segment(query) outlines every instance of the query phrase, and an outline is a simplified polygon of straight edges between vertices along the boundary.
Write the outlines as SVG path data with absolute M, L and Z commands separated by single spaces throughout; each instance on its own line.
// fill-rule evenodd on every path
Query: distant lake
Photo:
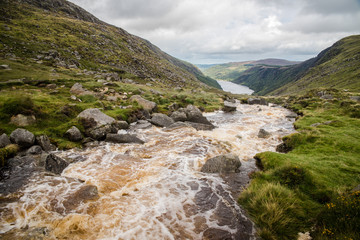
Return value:
M 226 81 L 222 81 L 218 80 L 218 82 L 224 91 L 233 93 L 234 94 L 249 94 L 249 95 L 253 93 L 254 91 L 249 88 L 245 86 L 236 84 L 231 82 Z

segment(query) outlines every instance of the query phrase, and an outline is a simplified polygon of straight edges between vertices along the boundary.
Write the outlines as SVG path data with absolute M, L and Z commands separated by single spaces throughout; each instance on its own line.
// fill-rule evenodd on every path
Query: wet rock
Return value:
M 192 127 L 189 123 L 181 122 L 176 122 L 170 125 L 171 126 L 166 127 L 165 131 L 170 131 L 174 129 L 186 127 Z
M 216 127 L 210 123 L 211 124 L 206 124 L 191 122 L 185 122 L 185 123 L 199 131 L 203 131 L 212 130 Z
M 62 172 L 69 164 L 68 162 L 52 153 L 47 156 L 45 164 L 45 169 L 50 172 L 57 174 L 61 174 Z
M 293 119 L 297 118 L 298 115 L 296 113 L 292 112 L 290 114 L 286 115 L 286 118 L 291 118 L 289 119 L 293 118 L 295 118 Z
M 11 144 L 9 137 L 8 138 L 7 134 L 3 133 L 0 137 L 0 148 L 6 147 L 7 145 Z
M 231 112 L 236 111 L 237 107 L 236 103 L 231 102 L 227 101 L 224 101 L 224 106 L 222 110 L 225 112 Z
M 160 127 L 167 127 L 174 123 L 174 120 L 166 115 L 164 114 L 158 113 L 154 113 L 156 114 L 153 114 L 151 119 L 149 121 L 153 124 Z
M 152 127 L 152 124 L 149 122 L 145 120 L 141 120 L 137 121 L 136 123 L 134 123 L 130 126 L 130 130 L 146 129 Z
M 283 153 L 287 153 L 291 151 L 293 149 L 285 143 L 280 143 L 282 144 L 277 145 L 276 150 L 278 152 Z
M 101 112 L 99 109 L 95 108 L 90 108 L 81 112 L 77 117 L 78 118 L 82 119 L 84 127 L 87 128 L 98 127 L 104 125 L 113 124 L 111 123 L 115 122 L 115 119 Z
M 203 239 L 206 240 L 233 240 L 232 234 L 229 232 L 221 229 L 213 228 L 208 228 L 208 229 L 204 231 L 203 235 Z
M 81 140 L 83 139 L 82 135 L 80 131 L 77 127 L 73 126 L 71 128 L 66 131 L 65 136 L 66 137 L 71 141 L 72 141 L 76 142 Z
M 35 142 L 35 138 L 34 134 L 25 129 L 19 128 L 15 130 L 10 134 L 10 139 L 12 143 L 14 143 L 18 145 L 22 148 L 27 148 L 32 146 Z
M 197 207 L 200 212 L 205 212 L 215 208 L 219 199 L 219 197 L 214 193 L 210 187 L 201 187 L 201 190 L 195 194 L 195 203 Z
M 222 155 L 214 157 L 215 158 L 208 159 L 201 169 L 201 172 L 208 173 L 228 173 L 239 172 L 239 169 L 241 165 L 240 159 L 236 155 L 232 154 L 225 154 L 227 155 Z
M 157 106 L 157 104 L 156 103 L 145 99 L 138 95 L 133 95 L 130 99 L 130 101 L 135 101 L 146 110 L 150 112 L 154 111 Z
M 117 132 L 115 128 L 111 125 L 104 125 L 99 127 L 87 129 L 85 132 L 86 135 L 91 138 L 95 140 L 104 140 L 107 134 L 110 133 L 115 133 Z
M 172 113 L 170 117 L 175 121 L 177 122 L 178 121 L 185 121 L 187 120 L 187 116 L 185 112 L 176 111 Z
M 260 129 L 257 136 L 259 137 L 257 138 L 267 138 L 271 136 L 271 134 L 267 131 L 263 129 Z
M 136 143 L 143 144 L 144 142 L 144 141 L 140 139 L 134 134 L 107 134 L 105 141 L 109 142 L 118 143 Z
M 68 213 L 72 211 L 78 207 L 81 203 L 92 200 L 95 200 L 99 198 L 98 191 L 97 187 L 92 185 L 85 185 L 81 187 L 75 192 L 70 194 L 62 203 L 65 209 L 65 212 Z
M 125 121 L 114 121 L 116 122 L 112 123 L 112 126 L 117 130 L 125 129 L 129 129 L 129 124 Z
M 26 151 L 27 154 L 36 155 L 40 154 L 42 153 L 42 149 L 41 146 L 37 145 L 35 145 L 31 147 Z
M 250 98 L 247 100 L 248 104 L 252 105 L 256 104 L 261 105 L 268 105 L 268 104 L 265 99 L 261 98 Z
M 21 114 L 17 114 L 19 115 L 13 116 L 12 115 L 11 119 L 10 123 L 20 127 L 23 127 L 31 125 L 35 123 L 36 121 L 36 120 L 35 116 L 31 115 L 32 116 L 26 116 Z
M 47 135 L 41 135 L 36 137 L 36 144 L 40 145 L 41 146 L 43 150 L 47 152 L 56 150 L 56 147 L 52 144 L 51 143 Z
M 197 123 L 212 125 L 207 119 L 207 118 L 203 116 L 201 111 L 196 107 L 192 105 L 188 105 L 184 110 L 187 116 L 187 121 Z

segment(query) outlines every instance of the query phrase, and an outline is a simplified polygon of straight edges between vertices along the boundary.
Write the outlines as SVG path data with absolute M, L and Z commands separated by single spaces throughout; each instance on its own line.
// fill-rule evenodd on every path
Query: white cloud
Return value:
M 304 60 L 314 56 L 319 52 L 341 38 L 353 34 L 360 34 L 360 5 L 358 0 L 300 0 L 296 1 L 280 0 L 269 1 L 265 0 L 137 0 L 105 0 L 101 1 L 89 0 L 71 0 L 105 21 L 125 29 L 129 32 L 149 40 L 156 45 L 173 56 L 196 63 L 211 62 L 238 61 L 271 57 L 284 58 L 294 60 Z

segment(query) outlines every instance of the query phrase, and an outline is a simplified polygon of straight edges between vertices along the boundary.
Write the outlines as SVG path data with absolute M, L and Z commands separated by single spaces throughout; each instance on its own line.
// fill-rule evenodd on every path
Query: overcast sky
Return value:
M 205 63 L 218 63 L 236 61 L 255 60 L 267 58 L 282 58 L 290 60 L 305 60 L 315 56 L 322 50 L 330 46 L 338 40 L 346 36 L 360 33 L 360 0 L 70 0 L 93 14 L 101 20 L 122 28 L 131 33 L 146 39 L 173 56 L 196 64 Z

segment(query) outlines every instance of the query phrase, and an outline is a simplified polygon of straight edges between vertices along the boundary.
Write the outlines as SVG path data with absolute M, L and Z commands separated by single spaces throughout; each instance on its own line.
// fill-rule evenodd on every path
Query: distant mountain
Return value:
M 332 46 L 320 52 L 318 56 L 296 65 L 279 67 L 271 66 L 255 66 L 245 71 L 233 82 L 245 85 L 254 90 L 255 94 L 264 95 L 279 95 L 296 94 L 304 92 L 310 89 L 322 87 L 345 89 L 360 91 L 360 83 L 359 79 L 360 73 L 360 35 L 356 35 L 347 37 L 337 42 Z
M 262 60 L 252 61 L 236 62 L 232 62 L 223 64 L 203 65 L 196 65 L 201 69 L 205 75 L 218 80 L 232 81 L 239 77 L 242 72 L 252 67 L 260 65 L 273 66 L 284 66 L 293 65 L 301 62 L 290 61 L 281 59 L 264 59 Z
M 105 23 L 78 6 L 65 0 L 0 0 L 0 65 L 9 65 L 14 71 L 0 72 L 1 82 L 15 78 L 24 78 L 37 80 L 45 79 L 68 78 L 81 75 L 80 70 L 85 70 L 89 72 L 106 73 L 115 73 L 124 78 L 137 78 L 141 81 L 168 87 L 201 87 L 204 83 L 214 87 L 221 88 L 215 80 L 205 76 L 198 68 L 193 65 L 170 56 L 148 41 L 133 35 L 120 28 Z

